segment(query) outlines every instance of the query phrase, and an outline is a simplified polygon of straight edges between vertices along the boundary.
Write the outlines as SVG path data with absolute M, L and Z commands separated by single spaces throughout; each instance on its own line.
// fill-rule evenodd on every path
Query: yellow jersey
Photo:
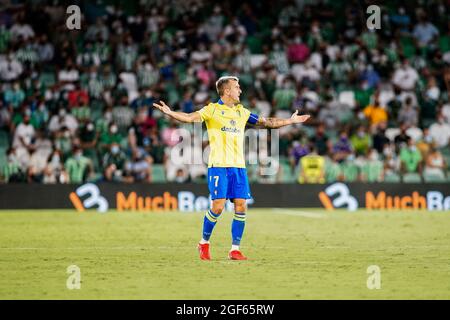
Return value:
M 324 177 L 325 161 L 324 157 L 318 155 L 314 155 L 310 154 L 301 158 L 300 162 L 301 166 L 301 170 L 303 171 L 303 175 L 300 175 L 298 179 L 299 183 L 324 183 Z M 306 182 L 305 179 L 303 179 L 306 178 Z
M 216 103 L 210 103 L 198 111 L 206 125 L 209 139 L 210 151 L 208 167 L 226 167 L 245 168 L 244 147 L 244 133 L 247 122 L 254 124 L 258 121 L 258 116 L 252 113 L 240 104 L 230 107 L 226 105 L 220 100 Z

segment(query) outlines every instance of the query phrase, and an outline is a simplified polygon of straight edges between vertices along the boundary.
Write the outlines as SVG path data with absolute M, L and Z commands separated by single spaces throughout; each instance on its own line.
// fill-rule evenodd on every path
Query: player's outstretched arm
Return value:
M 159 104 L 155 103 L 153 103 L 154 108 L 155 107 L 165 114 L 179 121 L 188 123 L 195 122 L 201 122 L 201 117 L 199 113 L 198 112 L 186 113 L 182 112 L 178 112 L 171 110 L 169 106 L 164 103 L 166 102 L 162 101 L 159 101 Z
M 293 124 L 306 122 L 310 117 L 310 115 L 298 115 L 298 111 L 296 110 L 291 117 L 292 118 L 287 119 L 275 118 L 268 118 L 260 117 L 257 122 L 256 125 L 261 127 L 270 128 L 278 128 L 289 125 Z

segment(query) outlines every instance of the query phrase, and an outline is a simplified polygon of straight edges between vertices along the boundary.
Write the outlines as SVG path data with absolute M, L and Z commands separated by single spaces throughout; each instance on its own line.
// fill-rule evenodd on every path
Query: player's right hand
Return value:
M 167 105 L 166 105 L 164 101 L 160 100 L 159 103 L 161 104 L 153 103 L 153 106 L 160 110 L 162 112 L 166 114 L 169 114 L 171 111 L 170 107 Z

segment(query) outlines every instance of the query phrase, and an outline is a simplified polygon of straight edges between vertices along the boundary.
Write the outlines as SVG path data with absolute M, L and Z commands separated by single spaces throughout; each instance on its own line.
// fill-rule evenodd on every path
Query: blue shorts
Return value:
M 212 200 L 219 199 L 252 199 L 246 169 L 242 168 L 228 167 L 230 168 L 218 167 L 208 168 L 208 186 Z

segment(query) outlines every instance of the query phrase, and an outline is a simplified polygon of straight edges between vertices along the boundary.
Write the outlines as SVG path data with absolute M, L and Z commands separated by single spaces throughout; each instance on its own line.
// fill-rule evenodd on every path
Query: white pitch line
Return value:
M 192 249 L 196 251 L 197 249 L 196 245 L 192 246 L 159 246 L 137 247 L 68 247 L 64 248 L 58 247 L 0 247 L 0 250 L 25 250 L 23 251 L 30 250 L 153 250 L 158 249 L 162 250 L 171 249 Z M 264 249 L 281 249 L 286 248 L 281 246 L 263 246 Z M 225 248 L 229 248 L 229 246 L 221 246 L 215 245 L 214 248 L 222 249 Z
M 287 209 L 273 208 L 271 212 L 284 214 L 288 215 L 305 217 L 310 218 L 324 218 L 327 216 L 326 215 L 319 213 L 315 213 L 306 211 L 298 210 L 291 210 Z

